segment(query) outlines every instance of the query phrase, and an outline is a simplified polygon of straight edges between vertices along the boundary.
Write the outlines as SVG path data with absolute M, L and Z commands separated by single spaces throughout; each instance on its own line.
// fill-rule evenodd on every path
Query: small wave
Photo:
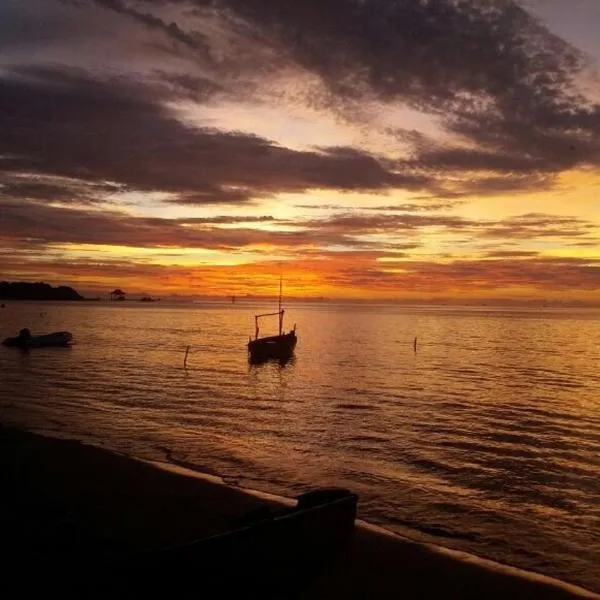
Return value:
M 470 542 L 475 542 L 479 540 L 479 536 L 474 533 L 452 531 L 436 524 L 429 525 L 406 519 L 393 518 L 388 520 L 392 525 L 394 524 L 402 526 L 427 535 L 455 540 L 460 540 Z
M 357 436 L 352 436 L 348 437 L 343 440 L 347 442 L 366 443 L 384 443 L 388 441 L 387 437 L 371 435 L 361 435 Z

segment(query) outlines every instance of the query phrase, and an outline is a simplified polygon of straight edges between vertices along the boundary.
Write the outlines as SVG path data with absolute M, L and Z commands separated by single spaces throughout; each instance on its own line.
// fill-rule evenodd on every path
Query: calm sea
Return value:
M 299 340 L 295 357 L 289 364 L 248 365 L 245 345 L 254 328 L 253 314 L 271 309 L 270 305 L 239 302 L 188 305 L 84 303 L 80 304 L 10 303 L 0 311 L 0 338 L 13 334 L 26 325 L 35 333 L 69 329 L 77 342 L 72 348 L 38 349 L 29 353 L 0 347 L 0 421 L 56 436 L 73 437 L 142 458 L 169 461 L 223 476 L 228 482 L 290 496 L 317 485 L 341 485 L 360 493 L 360 517 L 406 535 L 470 552 L 600 590 L 600 311 L 422 307 L 320 303 L 288 305 L 285 325 L 297 323 Z M 190 346 L 187 369 L 183 368 L 185 346 Z

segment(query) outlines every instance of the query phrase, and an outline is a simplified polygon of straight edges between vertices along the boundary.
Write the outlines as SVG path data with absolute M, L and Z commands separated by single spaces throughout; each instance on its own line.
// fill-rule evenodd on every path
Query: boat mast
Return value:
M 279 335 L 282 335 L 283 318 L 282 301 L 282 276 L 280 275 L 279 297 L 278 309 L 279 315 Z

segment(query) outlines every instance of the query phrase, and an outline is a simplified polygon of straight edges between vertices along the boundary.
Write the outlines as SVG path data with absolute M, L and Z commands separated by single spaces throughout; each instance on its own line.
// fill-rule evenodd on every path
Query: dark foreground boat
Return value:
M 270 598 L 285 598 L 302 589 L 330 564 L 346 543 L 354 528 L 358 497 L 343 489 L 324 489 L 307 493 L 298 498 L 296 507 L 275 512 L 267 508 L 255 511 L 240 521 L 239 527 L 231 531 L 186 545 L 156 552 L 141 557 L 134 569 L 149 590 L 166 589 L 173 591 L 173 582 L 177 581 L 177 595 L 187 596 L 186 591 L 196 579 L 218 582 L 225 598 L 230 593 L 244 593 L 245 597 Z M 165 579 L 165 573 L 171 574 Z
M 254 363 L 263 362 L 272 359 L 276 359 L 280 361 L 286 361 L 292 356 L 297 343 L 296 328 L 296 324 L 288 333 L 284 333 L 283 326 L 284 311 L 281 304 L 282 298 L 282 282 L 280 279 L 279 304 L 278 312 L 255 315 L 255 338 L 249 340 L 248 345 L 249 360 Z M 259 318 L 270 316 L 279 316 L 279 333 L 276 335 L 259 338 Z
M 330 565 L 349 539 L 354 529 L 358 497 L 344 489 L 320 489 L 298 496 L 296 507 L 273 509 L 266 505 L 239 519 L 228 531 L 182 545 L 151 551 L 124 550 L 103 540 L 87 539 L 77 532 L 71 535 L 71 541 L 49 549 L 45 546 L 41 555 L 12 556 L 35 570 L 36 578 L 26 582 L 21 591 L 32 591 L 38 584 L 47 592 L 56 586 L 63 598 L 230 598 L 293 598 Z
M 28 328 L 22 328 L 18 336 L 6 338 L 2 343 L 3 345 L 24 348 L 48 347 L 57 346 L 69 346 L 74 338 L 70 332 L 62 331 L 49 334 L 39 335 L 33 336 Z

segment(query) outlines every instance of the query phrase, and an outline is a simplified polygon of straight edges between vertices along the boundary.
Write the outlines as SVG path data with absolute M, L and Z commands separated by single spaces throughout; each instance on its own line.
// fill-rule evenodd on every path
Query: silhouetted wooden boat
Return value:
M 345 489 L 318 489 L 299 496 L 294 507 L 275 509 L 266 505 L 234 521 L 230 529 L 219 534 L 176 546 L 144 551 L 118 545 L 105 538 L 96 538 L 81 529 L 56 534 L 53 546 L 46 546 L 23 555 L 16 553 L 13 559 L 35 565 L 37 579 L 27 583 L 35 589 L 38 584 L 46 593 L 53 588 L 64 598 L 196 598 L 201 597 L 278 599 L 292 597 L 304 588 L 329 566 L 349 540 L 355 525 L 358 497 Z M 69 577 L 64 577 L 64 565 L 69 565 Z
M 354 529 L 358 497 L 345 489 L 320 489 L 299 496 L 295 507 L 277 510 L 265 507 L 247 515 L 239 521 L 238 526 L 227 532 L 181 546 L 148 553 L 139 557 L 135 566 L 127 565 L 128 574 L 135 574 L 135 589 L 139 591 L 139 584 L 154 592 L 161 589 L 179 597 L 193 595 L 194 581 L 218 582 L 222 597 L 230 597 L 227 593 L 244 593 L 244 597 L 283 598 L 292 590 L 299 591 L 322 570 L 327 567 L 347 542 Z
M 59 346 L 69 346 L 74 338 L 70 332 L 63 331 L 40 335 L 33 336 L 28 328 L 21 329 L 18 336 L 6 338 L 2 343 L 2 345 L 25 348 L 46 347 Z
M 279 307 L 278 312 L 255 315 L 255 339 L 250 338 L 248 345 L 249 358 L 251 362 L 260 362 L 272 359 L 285 360 L 291 357 L 297 344 L 296 325 L 288 333 L 284 333 L 283 328 L 284 309 L 282 307 L 282 281 L 280 278 L 279 303 Z M 279 316 L 279 326 L 277 335 L 259 338 L 259 318 L 270 316 Z

